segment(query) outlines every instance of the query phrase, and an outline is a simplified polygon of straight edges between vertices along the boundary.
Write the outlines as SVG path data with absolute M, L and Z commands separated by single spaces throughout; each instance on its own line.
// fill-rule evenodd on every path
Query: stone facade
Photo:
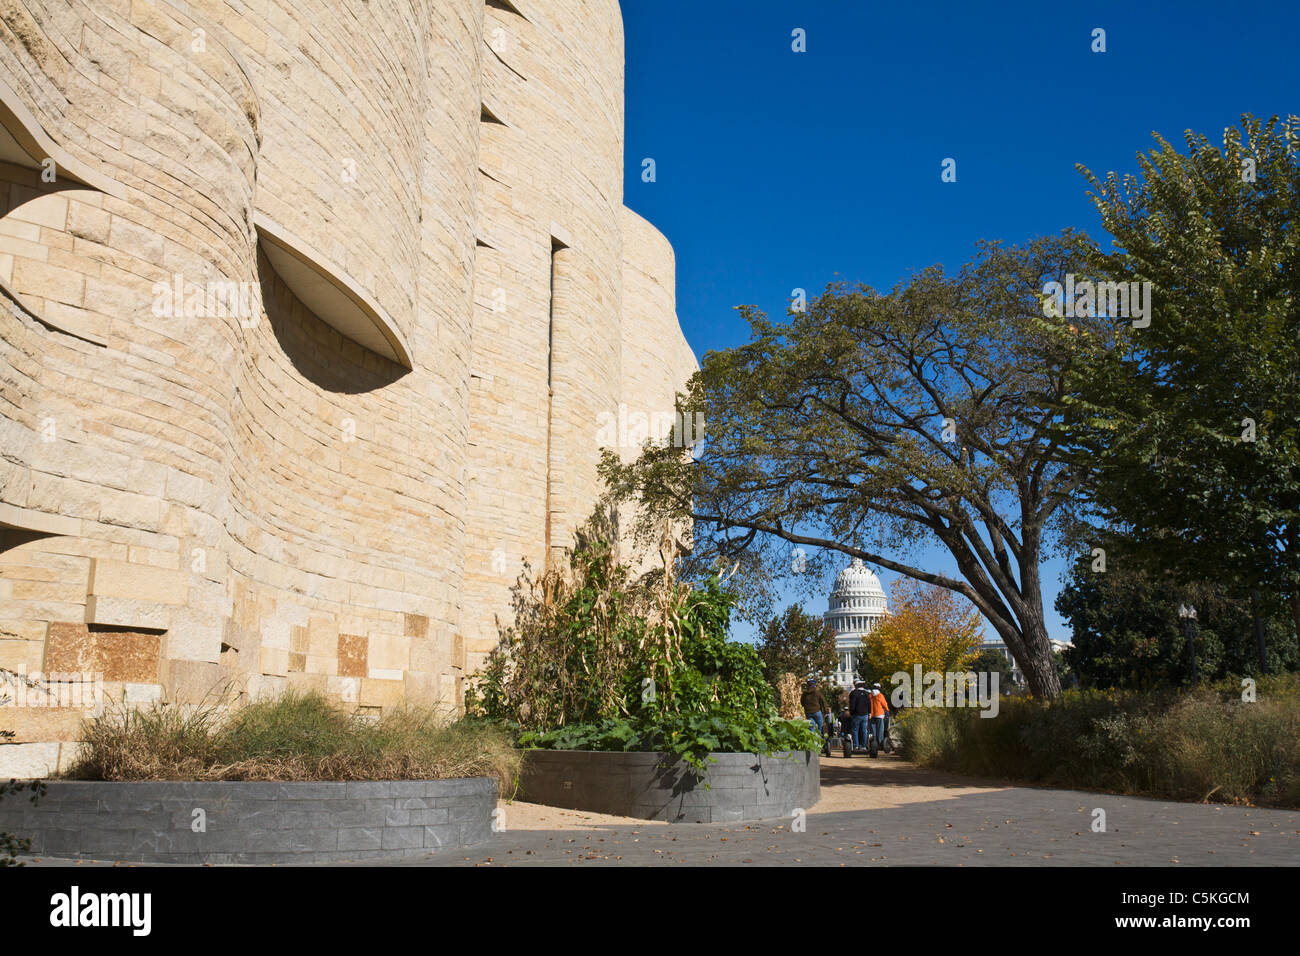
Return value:
M 602 422 L 624 409 L 662 416 L 697 363 L 676 322 L 672 248 L 654 228 L 623 206 L 623 36 L 616 0 L 0 0 L 0 665 L 8 682 L 51 672 L 96 675 L 108 700 L 184 702 L 312 688 L 370 713 L 408 701 L 460 707 L 464 682 L 496 642 L 496 619 L 509 613 L 509 589 L 526 560 L 536 569 L 567 544 L 597 495 Z M 69 760 L 80 712 L 0 710 L 0 776 L 44 774 Z

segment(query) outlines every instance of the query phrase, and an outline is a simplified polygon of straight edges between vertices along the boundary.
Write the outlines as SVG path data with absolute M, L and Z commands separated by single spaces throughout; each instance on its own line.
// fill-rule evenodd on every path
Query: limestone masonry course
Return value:
M 491 649 L 523 561 L 537 568 L 568 543 L 598 494 L 599 420 L 625 409 L 661 416 L 697 365 L 676 321 L 673 251 L 662 235 L 623 205 L 623 43 L 621 11 L 613 0 L 0 0 L 0 670 L 0 778 L 46 775 L 72 760 L 85 707 L 68 706 L 44 675 L 99 679 L 104 697 L 138 705 L 314 689 L 369 714 L 407 702 L 461 708 L 465 682 Z

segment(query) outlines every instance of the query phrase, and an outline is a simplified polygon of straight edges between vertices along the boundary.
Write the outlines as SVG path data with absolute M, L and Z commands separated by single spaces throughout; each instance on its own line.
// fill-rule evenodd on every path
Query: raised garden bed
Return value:
M 306 863 L 393 859 L 423 855 L 443 848 L 472 846 L 489 840 L 498 791 L 493 778 L 476 777 L 444 780 L 337 782 L 134 782 L 52 781 L 34 807 L 25 795 L 0 801 L 0 828 L 31 839 L 33 856 L 159 863 Z
M 799 752 L 761 756 L 744 753 L 713 753 L 704 778 L 697 778 L 688 765 L 656 753 L 535 750 L 526 752 L 520 783 L 520 799 L 550 806 L 677 823 L 712 823 L 734 821 L 789 819 L 798 811 L 810 809 L 820 798 L 819 758 L 815 753 Z

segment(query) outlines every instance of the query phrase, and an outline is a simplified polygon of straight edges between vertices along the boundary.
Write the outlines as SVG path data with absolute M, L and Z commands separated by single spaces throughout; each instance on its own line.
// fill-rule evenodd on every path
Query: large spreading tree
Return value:
M 1188 131 L 1184 153 L 1157 136 L 1157 148 L 1139 157 L 1138 176 L 1087 176 L 1103 223 L 1114 238 L 1114 250 L 1096 256 L 1091 267 L 1119 281 L 1150 284 L 1152 304 L 1149 326 L 1113 316 L 1112 343 L 1073 365 L 1066 447 L 1082 473 L 1100 527 L 1127 564 L 1187 582 L 1227 582 L 1255 599 L 1262 661 L 1267 604 L 1289 604 L 1300 641 L 1300 117 L 1264 122 L 1248 115 L 1224 133 L 1221 146 Z
M 1057 455 L 1059 416 L 1068 371 L 1080 342 L 1104 340 L 1107 326 L 1092 319 L 1047 319 L 1042 298 L 1046 283 L 1084 274 L 1091 247 L 1085 236 L 1069 232 L 1013 248 L 983 242 L 974 260 L 954 276 L 934 266 L 887 293 L 840 283 L 778 323 L 752 307 L 741 308 L 751 327 L 751 342 L 706 355 L 683 400 L 683 412 L 705 416 L 706 440 L 687 456 L 678 448 L 648 446 L 638 460 L 625 466 L 607 454 L 602 470 L 616 493 L 642 502 L 642 521 L 693 518 L 694 560 L 738 562 L 753 581 L 801 568 L 821 555 L 838 552 L 961 594 L 976 606 L 1007 644 L 1036 696 L 1053 697 L 1061 690 L 1044 619 L 1040 562 L 1057 518 L 1070 501 L 1075 479 Z M 908 559 L 922 544 L 941 545 L 959 570 L 952 576 Z

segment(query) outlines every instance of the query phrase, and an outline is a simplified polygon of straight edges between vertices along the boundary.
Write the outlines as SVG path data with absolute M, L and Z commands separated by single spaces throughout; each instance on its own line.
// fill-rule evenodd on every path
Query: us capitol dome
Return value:
M 829 606 L 823 620 L 835 630 L 838 665 L 833 679 L 842 686 L 850 686 L 857 673 L 863 639 L 888 613 L 885 593 L 877 576 L 859 558 L 854 558 L 849 566 L 839 572 L 829 598 Z

